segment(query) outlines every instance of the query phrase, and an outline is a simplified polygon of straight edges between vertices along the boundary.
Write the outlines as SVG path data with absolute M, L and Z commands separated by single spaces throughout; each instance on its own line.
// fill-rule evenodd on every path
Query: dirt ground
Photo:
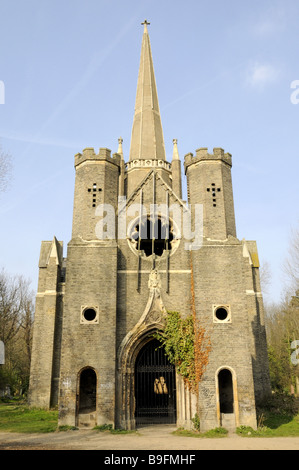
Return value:
M 100 432 L 93 430 L 82 430 L 58 432 L 43 434 L 25 434 L 4 432 L 0 432 L 0 450 L 101 450 L 107 451 L 107 456 L 111 455 L 108 451 L 118 450 L 129 451 L 139 450 L 188 451 L 192 450 L 196 451 L 205 450 L 299 450 L 299 437 L 271 438 L 258 438 L 242 437 L 232 434 L 223 438 L 205 438 L 183 437 L 170 434 L 175 430 L 174 426 L 155 426 L 138 429 L 137 433 L 129 434 L 111 434 L 108 432 Z

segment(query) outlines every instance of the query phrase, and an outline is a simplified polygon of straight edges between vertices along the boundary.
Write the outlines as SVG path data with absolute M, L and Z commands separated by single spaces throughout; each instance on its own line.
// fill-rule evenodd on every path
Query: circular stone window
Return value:
M 231 320 L 230 314 L 230 310 L 229 306 L 214 306 L 214 322 L 230 322 Z
M 173 254 L 176 250 L 180 241 L 177 235 L 178 231 L 175 227 L 175 224 L 169 218 L 162 216 L 151 217 L 146 215 L 138 218 L 131 222 L 128 228 L 128 241 L 130 246 L 135 254 L 141 253 L 144 258 L 148 258 L 154 254 L 158 257 L 161 257 L 164 253 Z
M 98 309 L 93 307 L 86 307 L 81 309 L 81 323 L 98 323 Z

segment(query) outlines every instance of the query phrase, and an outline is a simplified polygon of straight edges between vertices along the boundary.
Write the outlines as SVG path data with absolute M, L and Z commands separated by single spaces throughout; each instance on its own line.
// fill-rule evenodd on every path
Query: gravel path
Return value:
M 0 450 L 106 450 L 109 457 L 109 451 L 118 450 L 132 451 L 137 450 L 167 450 L 171 451 L 192 450 L 299 450 L 299 437 L 271 438 L 252 438 L 242 437 L 232 434 L 227 437 L 210 439 L 206 438 L 183 437 L 170 434 L 176 429 L 171 426 L 164 426 L 154 427 L 140 428 L 136 434 L 111 434 L 107 432 L 101 432 L 90 430 L 81 430 L 49 433 L 45 434 L 28 434 L 0 432 Z

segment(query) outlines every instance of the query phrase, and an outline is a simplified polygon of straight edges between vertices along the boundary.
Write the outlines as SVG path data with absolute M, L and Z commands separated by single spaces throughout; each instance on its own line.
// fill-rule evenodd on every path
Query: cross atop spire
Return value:
M 145 19 L 143 23 L 141 23 L 141 25 L 145 25 L 145 28 L 148 24 L 149 25 L 151 24 Z

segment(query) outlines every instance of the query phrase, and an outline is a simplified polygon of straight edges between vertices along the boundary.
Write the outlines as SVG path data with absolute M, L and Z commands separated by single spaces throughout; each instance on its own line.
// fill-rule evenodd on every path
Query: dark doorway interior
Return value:
M 79 403 L 79 413 L 85 413 L 94 412 L 96 409 L 96 385 L 97 381 L 96 374 L 94 370 L 90 368 L 86 368 L 81 372 L 80 377 Z
M 176 388 L 175 369 L 174 365 L 170 364 L 163 348 L 157 340 L 150 340 L 143 348 L 138 355 L 135 366 L 135 393 L 136 407 L 135 412 L 136 426 L 156 424 L 167 424 L 176 423 Z
M 219 387 L 220 413 L 234 413 L 234 403 L 233 392 L 232 375 L 229 369 L 222 369 L 218 375 Z

